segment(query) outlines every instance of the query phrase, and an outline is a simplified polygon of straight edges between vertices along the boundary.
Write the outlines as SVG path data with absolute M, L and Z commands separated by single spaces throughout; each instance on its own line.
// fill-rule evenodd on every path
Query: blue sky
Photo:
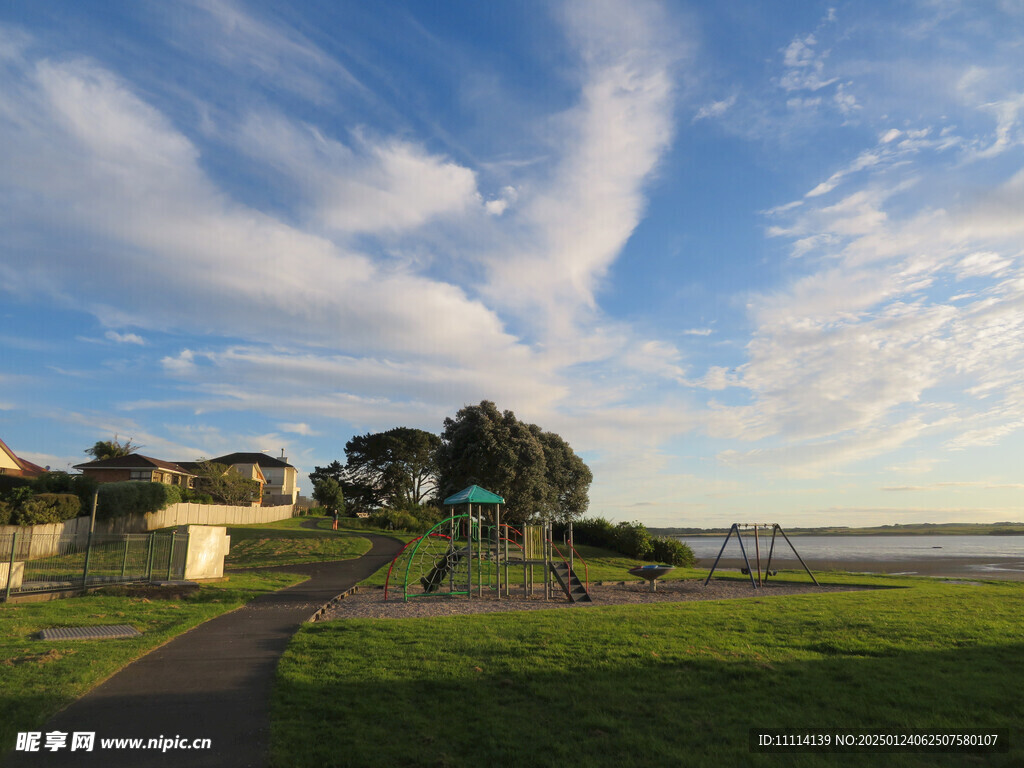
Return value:
M 683 526 L 769 521 L 790 525 L 1021 520 L 1024 417 L 1024 127 L 1023 7 L 1019 2 L 795 3 L 515 2 L 96 2 L 7 3 L 0 15 L 0 435 L 21 456 L 59 469 L 78 462 L 96 438 L 132 438 L 149 455 L 177 461 L 247 450 L 282 450 L 304 472 L 340 457 L 351 435 L 405 425 L 439 432 L 444 418 L 484 398 L 566 438 L 594 470 L 590 512 L 614 519 Z

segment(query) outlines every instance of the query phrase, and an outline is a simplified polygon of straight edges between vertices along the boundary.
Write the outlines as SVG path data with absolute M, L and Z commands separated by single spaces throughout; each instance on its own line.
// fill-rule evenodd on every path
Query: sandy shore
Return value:
M 909 558 L 898 560 L 824 560 L 804 559 L 812 572 L 839 571 L 880 574 L 1019 581 L 1024 581 L 1024 558 L 943 557 L 939 558 Z M 744 566 L 741 558 L 722 558 L 718 568 L 737 570 Z M 788 559 L 773 564 L 772 568 L 802 570 L 798 561 Z M 710 570 L 715 560 L 702 558 L 698 562 L 698 567 Z M 756 560 L 753 564 L 756 572 Z

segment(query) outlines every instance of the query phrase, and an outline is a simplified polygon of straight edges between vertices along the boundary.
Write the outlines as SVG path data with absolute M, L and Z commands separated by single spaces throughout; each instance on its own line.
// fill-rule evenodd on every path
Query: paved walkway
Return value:
M 269 699 L 277 663 L 294 632 L 323 604 L 386 565 L 402 545 L 394 539 L 367 534 L 374 546 L 365 556 L 350 560 L 279 568 L 286 571 L 309 574 L 311 578 L 301 584 L 260 597 L 241 608 L 201 624 L 131 664 L 49 721 L 44 731 L 96 732 L 95 751 L 9 752 L 4 766 L 49 766 L 131 768 L 174 766 L 232 768 L 267 766 L 269 743 Z M 212 750 L 171 749 L 164 753 L 142 749 L 100 750 L 100 738 L 157 738 L 212 739 Z

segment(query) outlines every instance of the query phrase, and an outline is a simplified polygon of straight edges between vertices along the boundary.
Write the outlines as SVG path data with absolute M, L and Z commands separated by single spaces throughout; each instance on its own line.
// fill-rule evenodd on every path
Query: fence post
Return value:
M 12 533 L 12 540 L 11 551 L 8 563 L 9 567 L 8 568 L 5 595 L 5 602 L 9 602 L 13 579 L 13 566 L 15 559 L 18 532 L 16 531 Z
M 87 583 L 87 577 L 90 561 L 95 523 L 98 501 L 98 489 L 94 496 L 92 507 L 89 532 L 82 581 L 82 586 L 84 590 Z
M 130 542 L 130 534 L 124 534 L 125 538 L 125 549 L 123 558 L 121 576 L 123 581 L 125 577 L 128 559 Z
M 176 534 L 172 532 L 169 537 L 169 549 L 168 558 L 167 575 L 166 579 L 170 582 L 172 574 L 173 560 L 174 549 Z
M 147 571 L 146 581 L 152 581 L 152 571 L 154 552 L 154 542 L 156 534 L 155 532 L 149 534 L 148 539 Z

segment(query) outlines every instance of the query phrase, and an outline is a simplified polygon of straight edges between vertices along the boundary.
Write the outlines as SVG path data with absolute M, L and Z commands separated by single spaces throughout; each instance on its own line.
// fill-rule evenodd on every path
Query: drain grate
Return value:
M 39 640 L 97 639 L 108 639 L 127 638 L 139 636 L 140 632 L 130 625 L 102 625 L 98 626 L 76 627 L 57 627 L 44 629 L 39 634 Z

